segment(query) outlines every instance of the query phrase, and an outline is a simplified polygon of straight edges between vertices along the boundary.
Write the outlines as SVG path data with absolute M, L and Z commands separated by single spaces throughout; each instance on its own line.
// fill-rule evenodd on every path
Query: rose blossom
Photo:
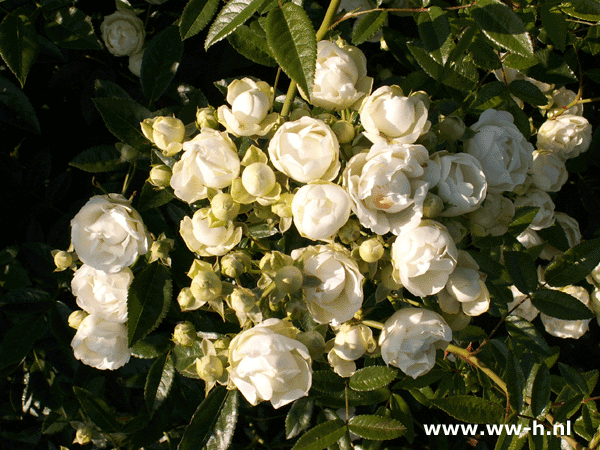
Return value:
M 508 227 L 514 216 L 515 212 L 515 207 L 513 202 L 509 199 L 501 194 L 493 193 L 488 193 L 480 208 L 471 213 L 467 216 L 469 221 L 469 227 L 472 234 L 482 237 L 487 235 L 498 236 L 503 235 L 508 229 Z
M 270 158 L 275 168 L 298 182 L 306 183 L 318 180 L 332 181 L 337 175 L 340 167 L 339 154 L 339 144 L 337 138 L 329 126 L 319 119 L 304 116 L 298 120 L 284 123 L 277 131 L 269 143 L 268 150 Z
M 128 289 L 133 279 L 133 275 L 131 271 L 128 267 L 123 268 L 120 272 L 112 273 L 107 273 L 96 269 L 84 263 L 75 273 L 71 282 L 71 289 L 73 294 L 76 298 L 77 305 L 90 314 L 94 314 L 106 320 L 122 323 L 127 322 L 127 301 Z
M 430 187 L 436 184 L 439 179 L 439 165 L 430 159 L 427 149 L 420 145 L 400 144 L 390 145 L 380 143 L 374 145 L 368 153 L 359 153 L 350 159 L 343 174 L 343 184 L 349 193 L 352 201 L 352 208 L 362 225 L 381 235 L 391 232 L 397 235 L 404 229 L 417 226 L 423 215 L 423 203 Z
M 411 294 L 423 297 L 434 294 L 443 289 L 456 265 L 458 254 L 457 248 L 451 236 L 445 227 L 439 223 L 432 220 L 423 220 L 420 225 L 399 235 L 393 243 L 391 252 L 394 278 L 402 284 Z
M 180 233 L 184 241 L 190 250 L 202 256 L 221 256 L 225 254 L 235 247 L 240 242 L 242 235 L 242 228 L 236 226 L 230 221 L 221 226 L 211 226 L 210 208 L 203 208 L 196 211 L 192 217 L 186 216 L 180 223 Z
M 270 401 L 274 408 L 278 408 L 308 394 L 312 383 L 311 360 L 308 349 L 299 341 L 295 339 L 298 332 L 290 323 L 279 319 L 271 318 L 237 335 L 231 342 L 229 346 L 229 379 L 252 405 L 256 405 L 261 401 Z
M 566 114 L 570 114 L 579 116 L 583 116 L 583 103 L 576 104 L 567 109 L 567 107 L 577 99 L 577 93 L 564 87 L 562 87 L 552 92 L 552 104 L 547 113 L 547 117 L 550 119 L 558 115 Z
M 291 256 L 298 262 L 304 276 L 312 276 L 317 278 L 322 282 L 316 286 L 304 287 L 307 306 L 313 318 L 318 323 L 332 323 L 339 324 L 352 318 L 357 311 L 361 308 L 363 299 L 362 285 L 363 277 L 356 262 L 345 248 L 336 244 L 312 246 L 293 250 Z
M 429 99 L 422 93 L 415 93 L 406 97 L 399 86 L 383 86 L 374 91 L 362 104 L 360 112 L 361 123 L 365 129 L 364 135 L 374 143 L 390 141 L 399 144 L 413 144 L 418 138 L 429 130 L 431 124 L 428 120 L 428 107 Z
M 144 23 L 132 12 L 128 10 L 120 10 L 108 16 L 105 16 L 103 21 L 100 26 L 102 38 L 109 52 L 116 56 L 129 56 L 141 51 L 144 44 L 145 34 Z
M 478 121 L 470 127 L 472 131 L 477 132 L 475 136 L 464 143 L 466 153 L 473 155 L 480 162 L 488 184 L 488 192 L 500 193 L 506 191 L 512 192 L 516 186 L 522 184 L 525 180 L 533 159 L 533 147 L 514 124 L 513 116 L 505 111 L 497 111 L 493 109 L 488 109 L 482 113 Z
M 228 186 L 238 177 L 240 170 L 240 162 L 235 145 L 226 133 L 222 133 L 205 127 L 202 132 L 191 140 L 183 143 L 184 152 L 180 160 L 174 164 L 170 183 L 176 196 L 189 204 L 208 197 L 208 189 L 222 189 Z
M 546 332 L 554 336 L 565 339 L 567 338 L 578 339 L 588 331 L 591 319 L 579 320 L 563 320 L 540 313 L 540 317 L 545 328 Z M 589 308 L 592 308 L 591 300 L 589 294 L 586 289 L 580 286 L 572 286 L 572 285 L 557 289 L 574 297 Z
M 181 120 L 175 117 L 161 116 L 145 119 L 141 124 L 141 129 L 145 137 L 156 145 L 166 156 L 173 156 L 180 152 L 182 148 L 182 144 L 185 136 L 185 126 Z
M 585 117 L 569 114 L 562 114 L 556 118 L 545 121 L 538 130 L 537 139 L 537 147 L 555 152 L 558 156 L 564 160 L 576 157 L 581 153 L 587 151 L 591 142 L 592 136 L 592 127 Z
M 149 247 L 149 236 L 140 215 L 122 195 L 115 194 L 93 196 L 80 210 L 71 221 L 71 240 L 76 253 L 81 261 L 96 269 L 113 273 L 121 271 L 125 267 L 132 265 L 140 255 L 146 254 Z
M 551 151 L 541 150 L 536 150 L 533 154 L 533 163 L 529 172 L 531 174 L 532 180 L 534 186 L 547 192 L 558 192 L 568 179 L 568 173 L 564 162 L 557 154 Z
M 521 317 L 530 322 L 534 320 L 540 312 L 537 309 L 532 303 L 528 295 L 522 293 L 514 286 L 510 286 L 510 289 L 513 296 L 514 300 L 507 304 L 507 310 L 510 311 L 515 308 L 510 315 L 515 315 Z
M 538 207 L 539 209 L 529 226 L 530 229 L 535 230 L 540 230 L 552 226 L 554 223 L 554 212 L 555 206 L 549 194 L 537 188 L 531 188 L 523 195 L 516 198 L 514 204 L 516 209 L 517 208 L 525 206 Z
M 127 328 L 125 324 L 106 320 L 99 316 L 93 314 L 88 316 L 81 322 L 71 343 L 74 353 L 75 358 L 81 361 L 85 364 L 101 370 L 113 370 L 121 367 L 129 361 L 132 352 L 127 347 Z
M 326 239 L 333 237 L 349 218 L 351 209 L 349 196 L 343 188 L 333 183 L 308 184 L 302 187 L 295 193 L 291 205 L 294 223 L 300 234 L 312 240 Z
M 403 372 L 415 379 L 431 370 L 435 366 L 436 350 L 444 350 L 452 339 L 452 331 L 443 318 L 438 314 L 428 309 L 410 307 L 397 310 L 385 323 L 379 338 L 379 343 L 382 357 L 386 364 L 400 368 Z

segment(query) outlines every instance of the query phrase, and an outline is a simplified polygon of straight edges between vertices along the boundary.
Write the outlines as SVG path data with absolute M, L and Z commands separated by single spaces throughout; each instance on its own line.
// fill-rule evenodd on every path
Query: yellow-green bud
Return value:
M 271 251 L 273 252 L 266 253 L 260 261 L 259 264 L 259 268 L 263 271 L 271 272 L 275 272 L 281 268 L 293 264 L 293 258 L 290 256 L 280 252 L 276 251 Z
M 218 129 L 219 127 L 219 123 L 216 116 L 214 108 L 209 106 L 201 109 L 197 109 L 196 120 L 196 124 L 199 129 L 205 128 Z
M 316 118 L 323 121 L 324 122 L 329 125 L 333 123 L 336 119 L 332 114 L 328 113 L 324 113 L 317 115 Z
M 223 363 L 217 356 L 213 355 L 206 355 L 201 358 L 196 359 L 196 370 L 199 377 L 203 380 L 208 383 L 214 383 L 223 375 L 224 371 Z
M 338 232 L 338 235 L 343 244 L 349 244 L 357 240 L 360 236 L 360 230 L 361 228 L 359 222 L 354 219 L 349 219 L 341 228 Z
M 195 259 L 192 264 L 187 274 L 189 278 L 193 279 L 197 274 L 201 272 L 208 271 L 210 272 L 213 271 L 212 265 L 206 262 L 207 261 L 202 261 L 198 259 Z
M 335 122 L 331 127 L 332 130 L 336 135 L 340 144 L 344 144 L 352 142 L 356 135 L 354 126 L 350 122 L 342 120 Z
M 68 318 L 68 323 L 70 327 L 74 329 L 78 329 L 82 321 L 89 315 L 86 311 L 80 310 L 76 310 L 71 313 Z
M 245 167 L 250 165 L 254 163 L 262 163 L 266 164 L 268 162 L 268 158 L 264 152 L 258 147 L 252 144 L 246 151 L 242 160 L 241 165 Z
M 275 275 L 274 281 L 277 289 L 281 292 L 289 294 L 293 293 L 299 290 L 302 286 L 303 280 L 303 276 L 301 271 L 296 267 L 291 265 L 287 265 L 278 269 Z
M 228 222 L 236 218 L 240 210 L 240 204 L 234 200 L 230 194 L 224 193 L 218 193 L 212 198 L 211 203 L 211 212 L 217 219 Z
M 63 271 L 71 267 L 73 263 L 73 257 L 69 252 L 65 251 L 58 251 L 54 256 L 54 262 L 56 267 L 56 271 Z
M 154 186 L 160 188 L 164 188 L 169 186 L 172 173 L 171 169 L 165 165 L 158 165 L 152 167 L 149 174 L 149 182 Z
M 233 292 L 230 294 L 230 298 L 231 306 L 236 312 L 244 313 L 249 311 L 256 306 L 257 302 L 257 297 L 253 292 L 248 289 L 244 288 L 234 288 Z
M 462 137 L 465 132 L 466 128 L 464 121 L 460 117 L 456 116 L 447 116 L 439 123 L 439 127 L 440 135 L 444 140 L 453 141 L 457 141 Z
M 303 107 L 299 107 L 301 108 L 296 108 L 290 113 L 289 118 L 290 121 L 294 121 L 298 120 L 303 117 L 307 116 L 310 117 L 311 115 L 310 111 Z
M 383 256 L 384 252 L 384 248 L 382 243 L 379 239 L 375 238 L 371 238 L 362 242 L 359 248 L 359 252 L 360 256 L 364 261 L 368 263 L 372 263 L 378 261 Z
M 178 323 L 175 327 L 172 338 L 173 342 L 177 345 L 185 347 L 191 347 L 196 339 L 197 337 L 196 329 L 192 323 L 188 321 Z
M 74 443 L 81 445 L 85 445 L 91 442 L 92 441 L 93 431 L 92 427 L 83 425 L 82 427 L 77 429 L 75 438 L 73 442 Z
M 189 311 L 197 309 L 202 306 L 205 302 L 200 301 L 196 300 L 190 288 L 188 287 L 183 287 L 177 297 L 177 301 L 179 304 L 182 311 Z
M 383 285 L 390 290 L 397 290 L 403 286 L 395 280 L 393 276 L 393 267 L 390 262 L 382 267 L 379 273 L 379 277 Z
M 120 151 L 121 155 L 121 160 L 124 162 L 131 162 L 137 159 L 138 157 L 138 151 L 133 147 L 127 144 L 123 144 L 119 145 L 117 143 L 117 149 Z
M 231 252 L 225 255 L 221 258 L 221 272 L 222 274 L 231 278 L 237 278 L 249 268 L 251 264 L 251 257 L 247 253 L 240 251 L 234 251 L 236 252 Z
M 219 277 L 213 271 L 204 271 L 198 273 L 193 279 L 190 288 L 195 299 L 205 302 L 209 302 L 220 296 L 222 291 L 222 283 Z
M 242 174 L 242 183 L 247 192 L 256 197 L 262 197 L 268 194 L 275 186 L 276 180 L 274 171 L 268 165 L 258 162 L 250 165 L 245 168 Z
M 423 218 L 428 219 L 434 218 L 440 215 L 444 209 L 444 205 L 443 201 L 440 197 L 430 192 L 427 194 L 423 204 Z
M 151 141 L 167 156 L 174 156 L 182 150 L 182 145 L 185 135 L 185 126 L 181 120 L 175 117 L 163 116 L 159 116 L 153 118 L 145 119 L 141 124 L 142 131 L 146 138 Z
M 291 206 L 294 195 L 288 192 L 280 195 L 279 199 L 275 204 L 271 205 L 271 209 L 273 213 L 282 218 L 292 218 L 292 211 Z

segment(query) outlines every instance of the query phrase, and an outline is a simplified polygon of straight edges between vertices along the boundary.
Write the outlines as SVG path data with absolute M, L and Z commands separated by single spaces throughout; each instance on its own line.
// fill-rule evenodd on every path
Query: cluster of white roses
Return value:
M 239 389 L 251 404 L 269 400 L 276 408 L 307 394 L 311 384 L 311 359 L 327 360 L 337 374 L 347 377 L 356 371 L 357 359 L 380 352 L 383 360 L 415 378 L 433 368 L 437 349 L 444 349 L 452 339 L 452 330 L 458 330 L 489 309 L 490 299 L 484 274 L 469 253 L 456 247 L 469 231 L 476 237 L 503 235 L 519 206 L 540 207 L 530 227 L 519 238 L 525 247 L 543 242 L 535 232 L 559 221 L 573 246 L 580 240 L 576 221 L 555 211 L 549 192 L 557 192 L 566 181 L 565 161 L 588 149 L 591 129 L 579 110 L 565 110 L 565 90 L 557 92 L 554 104 L 563 110 L 548 109 L 548 120 L 538 131 L 536 151 L 517 127 L 510 112 L 485 110 L 468 134 L 460 117 L 447 117 L 434 127 L 428 118 L 430 99 L 422 92 L 405 95 L 399 86 L 383 86 L 371 92 L 372 79 L 366 75 L 366 59 L 359 49 L 340 42 L 318 42 L 317 67 L 312 95 L 301 94 L 310 103 L 330 112 L 343 110 L 340 120 L 330 113 L 314 114 L 306 104 L 292 111 L 286 121 L 274 109 L 274 91 L 267 83 L 245 77 L 228 85 L 225 106 L 197 111 L 197 135 L 186 135 L 186 126 L 176 117 L 154 117 L 141 123 L 143 133 L 162 153 L 164 164 L 152 167 L 149 180 L 158 189 L 171 188 L 177 198 L 189 204 L 194 214 L 181 220 L 179 232 L 188 248 L 198 257 L 188 274 L 192 282 L 177 297 L 183 312 L 208 306 L 222 315 L 226 306 L 234 311 L 244 331 L 231 339 L 224 359 L 209 341 L 202 343 L 207 352 L 197 363 L 198 375 L 208 383 L 221 382 Z M 84 265 L 78 269 L 72 285 L 79 305 L 91 314 L 85 321 L 119 327 L 127 319 L 123 299 L 132 274 L 127 267 L 148 249 L 148 237 L 136 213 L 121 198 L 94 197 L 73 220 L 73 245 Z M 404 288 L 415 297 L 436 296 L 442 315 L 425 308 L 401 308 L 386 321 L 377 342 L 370 328 L 360 322 L 364 280 L 368 277 L 390 292 Z M 302 238 L 315 243 L 291 251 L 289 255 L 253 244 L 249 226 L 256 223 L 266 224 L 270 235 L 287 232 L 293 224 Z M 129 357 L 122 340 L 110 346 L 96 338 L 92 341 L 80 325 L 76 338 L 76 356 L 89 364 L 91 356 L 109 359 L 106 348 L 123 356 L 97 368 L 116 368 Z M 265 318 L 259 303 L 266 298 L 273 309 L 291 315 L 305 309 L 317 324 L 329 325 L 334 337 L 327 342 L 317 331 L 300 332 L 286 319 Z M 452 141 L 465 137 L 462 153 L 436 149 L 437 135 Z M 244 287 L 240 275 L 255 272 L 258 265 L 261 276 L 254 287 Z M 515 289 L 515 314 L 527 305 Z M 550 332 L 557 319 L 547 318 L 543 321 Z M 547 247 L 548 257 L 556 256 L 558 250 Z M 260 262 L 251 258 L 262 252 Z

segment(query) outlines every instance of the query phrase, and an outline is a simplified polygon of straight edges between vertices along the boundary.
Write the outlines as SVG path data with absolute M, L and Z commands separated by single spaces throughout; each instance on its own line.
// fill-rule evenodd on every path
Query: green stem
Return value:
M 474 356 L 467 350 L 449 343 L 446 351 L 454 354 L 460 357 L 469 363 L 475 366 L 487 375 L 504 393 L 504 394 L 508 396 L 508 392 L 506 384 L 503 380 Z
M 136 162 L 133 162 L 130 166 L 123 185 L 122 190 L 122 195 L 125 196 L 130 184 L 134 174 L 136 170 Z
M 363 320 L 362 323 L 363 324 L 372 328 L 378 329 L 381 330 L 383 329 L 383 324 L 379 322 L 371 320 Z

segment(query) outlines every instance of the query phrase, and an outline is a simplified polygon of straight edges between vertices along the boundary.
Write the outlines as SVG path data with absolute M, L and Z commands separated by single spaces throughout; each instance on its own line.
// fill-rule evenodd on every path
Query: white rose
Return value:
M 129 69 L 135 76 L 140 77 L 141 75 L 141 68 L 143 59 L 144 51 L 145 50 L 142 50 L 129 56 L 129 62 L 128 67 Z
M 231 108 L 224 105 L 220 106 L 217 111 L 218 119 L 226 128 L 228 132 L 237 136 L 264 136 L 270 131 L 277 121 L 278 113 L 269 113 L 273 102 L 273 90 L 266 82 L 262 81 L 257 82 L 249 78 L 244 78 L 240 80 L 235 80 L 228 85 L 226 99 Z
M 523 195 L 516 198 L 514 202 L 515 208 L 524 207 L 522 206 L 538 207 L 539 209 L 529 226 L 530 229 L 535 230 L 539 230 L 550 227 L 554 224 L 554 212 L 555 206 L 550 195 L 541 189 L 531 188 Z
M 386 364 L 400 368 L 403 372 L 415 379 L 431 370 L 435 366 L 436 350 L 444 350 L 452 339 L 452 331 L 443 318 L 438 314 L 428 309 L 408 307 L 396 311 L 385 323 L 379 338 L 379 343 L 382 357 Z
M 122 195 L 114 194 L 93 196 L 81 209 L 71 221 L 71 240 L 74 248 L 80 260 L 96 269 L 112 273 L 119 272 L 125 267 L 131 266 L 139 256 L 145 254 L 149 248 L 149 235 L 139 214 Z
M 493 109 L 488 109 L 482 113 L 478 121 L 470 127 L 472 131 L 477 132 L 475 136 L 464 143 L 465 151 L 479 160 L 486 177 L 488 185 L 488 192 L 499 193 L 505 191 L 513 191 L 516 186 L 524 183 L 533 159 L 533 147 L 514 124 L 513 116 L 505 111 L 497 111 Z
M 487 191 L 487 183 L 485 175 L 479 162 L 474 156 L 466 153 L 448 154 L 444 152 L 439 152 L 434 155 L 432 159 L 440 164 L 440 180 L 437 185 L 439 197 L 448 205 L 441 215 L 447 217 L 459 216 L 477 209 L 485 199 Z
M 274 408 L 278 408 L 308 394 L 312 383 L 311 360 L 308 350 L 305 345 L 293 338 L 297 335 L 297 330 L 285 322 L 278 319 L 268 319 L 254 327 L 239 334 L 232 340 L 229 346 L 229 376 L 230 380 L 251 404 L 255 405 L 262 401 L 270 401 Z
M 325 40 L 318 42 L 315 77 L 313 88 L 309 101 L 314 105 L 330 110 L 339 110 L 352 107 L 357 103 L 371 90 L 372 78 L 367 76 L 367 66 L 366 58 L 360 49 L 342 43 L 338 44 Z M 306 100 L 306 95 L 302 92 L 303 96 Z
M 578 222 L 573 218 L 566 214 L 561 212 L 555 212 L 554 217 L 564 231 L 569 247 L 570 248 L 581 243 L 581 234 Z M 542 252 L 541 251 L 540 257 L 544 259 L 551 260 L 556 257 L 561 256 L 564 252 L 557 249 L 549 244 L 547 244 Z
M 501 194 L 493 193 L 488 193 L 485 200 L 478 209 L 468 215 L 470 231 L 476 236 L 488 236 L 486 235 L 498 236 L 503 235 L 508 229 L 508 227 L 514 216 L 515 212 L 515 207 L 512 201 Z
M 586 278 L 588 282 L 592 285 L 597 288 L 600 288 L 600 264 L 598 264 L 590 273 Z
M 372 331 L 368 326 L 361 324 L 352 325 L 343 323 L 336 333 L 333 349 L 341 359 L 349 361 L 354 361 L 358 359 L 368 352 L 373 352 L 376 347 L 376 343 L 373 337 Z
M 510 289 L 513 296 L 514 300 L 508 303 L 507 310 L 510 311 L 515 308 L 511 313 L 511 315 L 515 315 L 521 317 L 530 322 L 534 320 L 540 312 L 537 309 L 532 303 L 528 295 L 522 293 L 514 286 L 510 286 Z
M 350 377 L 355 373 L 357 368 L 354 360 L 348 360 L 341 358 L 339 354 L 332 348 L 327 354 L 327 358 L 328 362 L 335 373 L 341 377 L 346 378 Z
M 119 272 L 115 273 L 107 273 L 96 269 L 84 263 L 75 273 L 71 282 L 71 289 L 73 294 L 76 298 L 77 305 L 90 314 L 94 314 L 106 320 L 116 322 L 123 323 L 127 321 L 127 301 L 128 289 L 133 279 L 133 275 L 130 269 L 126 267 Z
M 191 140 L 183 143 L 183 154 L 180 161 L 175 163 L 172 170 L 173 174 L 170 183 L 177 197 L 189 203 L 207 198 L 209 189 L 222 189 L 228 186 L 238 177 L 240 170 L 240 161 L 234 142 L 225 134 L 205 127 L 202 132 Z
M 546 332 L 554 336 L 565 339 L 567 338 L 578 339 L 588 331 L 591 319 L 581 320 L 563 320 L 540 313 L 540 317 L 545 328 Z M 574 297 L 591 309 L 592 307 L 590 296 L 586 289 L 580 286 L 567 286 L 559 289 L 557 289 Z
M 576 104 L 567 109 L 567 107 L 577 99 L 577 93 L 564 87 L 562 87 L 553 91 L 552 98 L 552 105 L 547 114 L 547 118 L 552 118 L 560 114 L 570 114 L 579 116 L 583 116 L 583 103 Z
M 384 143 L 374 145 L 368 153 L 359 153 L 349 160 L 343 175 L 343 184 L 349 193 L 352 201 L 352 208 L 362 225 L 381 235 L 391 232 L 397 235 L 404 229 L 418 226 L 423 215 L 423 204 L 430 187 L 439 181 L 439 165 L 429 159 L 429 154 L 426 148 L 420 145 L 398 144 L 389 146 Z
M 536 150 L 533 154 L 533 163 L 529 172 L 531 174 L 532 180 L 534 186 L 547 192 L 558 192 L 568 179 L 568 173 L 564 161 L 555 153 L 551 151 L 541 150 Z
M 121 367 L 129 361 L 131 355 L 131 351 L 127 346 L 127 328 L 125 324 L 106 320 L 101 317 L 94 315 L 89 315 L 81 322 L 71 343 L 74 353 L 75 358 L 81 361 L 85 364 L 101 370 L 113 370 Z
M 302 187 L 295 193 L 291 205 L 294 224 L 302 236 L 312 240 L 327 239 L 335 235 L 347 221 L 351 213 L 350 199 L 346 191 L 341 187 L 332 183 L 320 184 L 309 184 Z
M 319 285 L 304 288 L 308 309 L 316 323 L 329 323 L 340 324 L 352 318 L 357 311 L 361 308 L 363 299 L 362 282 L 364 278 L 356 262 L 343 247 L 334 244 L 313 246 L 293 250 L 291 256 L 298 261 L 304 275 L 315 277 L 322 281 Z
M 360 112 L 361 123 L 365 129 L 364 135 L 374 143 L 391 141 L 400 144 L 413 144 L 418 138 L 429 130 L 431 124 L 428 120 L 428 107 L 429 99 L 421 93 L 416 93 L 406 97 L 399 86 L 383 86 L 374 91 L 362 104 Z
M 298 182 L 306 183 L 318 180 L 332 181 L 337 175 L 340 167 L 339 154 L 339 144 L 337 138 L 329 126 L 320 120 L 305 116 L 295 121 L 284 123 L 277 131 L 269 143 L 268 150 L 270 158 L 275 168 Z
M 544 243 L 544 241 L 538 233 L 531 228 L 529 227 L 524 230 L 521 234 L 517 236 L 517 240 L 527 249 L 535 247 Z
M 196 211 L 191 219 L 189 216 L 184 217 L 180 224 L 180 233 L 185 243 L 191 251 L 202 256 L 221 256 L 225 254 L 235 247 L 240 242 L 242 235 L 242 228 L 235 226 L 233 222 L 227 222 L 220 226 L 215 226 L 211 227 L 212 219 L 210 216 L 210 208 L 203 208 Z
M 100 26 L 102 38 L 109 52 L 116 56 L 129 56 L 141 51 L 144 44 L 145 34 L 144 23 L 132 12 L 128 10 L 120 10 L 108 16 L 105 16 L 103 21 Z
M 458 252 L 455 244 L 446 228 L 439 223 L 432 220 L 423 220 L 420 225 L 399 235 L 393 243 L 391 253 L 394 270 L 393 274 L 395 279 L 401 283 L 406 289 L 414 295 L 422 297 L 435 294 L 443 289 L 447 282 L 449 276 L 455 268 L 457 262 Z
M 542 124 L 538 131 L 537 138 L 537 147 L 555 152 L 558 156 L 564 160 L 576 157 L 581 153 L 587 151 L 591 142 L 592 136 L 592 127 L 589 123 L 586 118 L 580 116 L 568 114 L 563 114 L 554 119 L 548 120 Z
M 180 152 L 182 148 L 182 144 L 185 136 L 185 126 L 181 120 L 175 117 L 161 116 L 145 119 L 141 124 L 141 129 L 146 138 L 151 141 L 168 156 L 173 156 Z

